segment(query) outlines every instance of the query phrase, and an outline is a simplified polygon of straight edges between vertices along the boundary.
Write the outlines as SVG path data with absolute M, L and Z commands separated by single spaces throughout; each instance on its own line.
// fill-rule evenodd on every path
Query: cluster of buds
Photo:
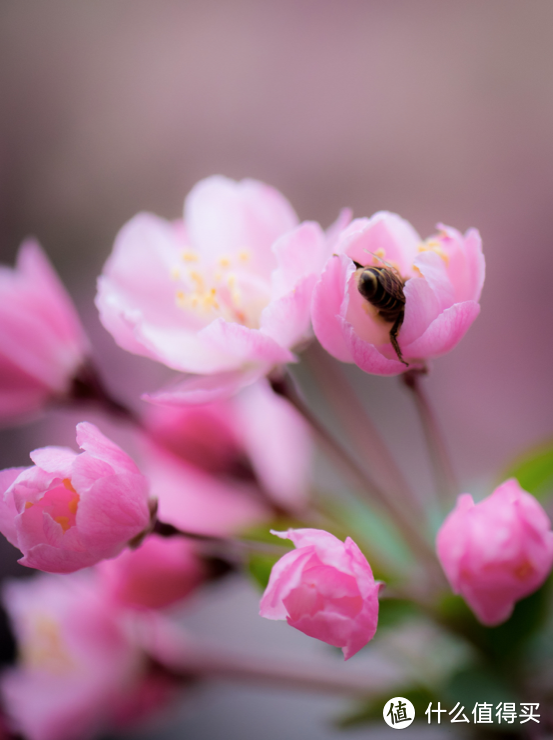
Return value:
M 20 663 L 6 672 L 0 685 L 11 726 L 31 740 L 69 740 L 86 737 L 164 703 L 173 694 L 175 676 L 159 668 L 145 647 L 143 636 L 156 613 L 184 600 L 210 577 L 202 542 L 216 542 L 224 549 L 251 526 L 266 528 L 276 519 L 296 524 L 274 534 L 296 545 L 275 563 L 261 602 L 260 616 L 282 620 L 307 635 L 341 649 L 347 661 L 376 635 L 382 582 L 376 580 L 365 554 L 349 536 L 344 541 L 317 526 L 323 520 L 333 527 L 310 494 L 311 416 L 293 394 L 282 392 L 285 369 L 315 337 L 331 356 L 369 373 L 387 376 L 427 372 L 429 361 L 455 348 L 477 316 L 485 269 L 479 233 L 438 225 L 438 233 L 423 241 L 408 222 L 387 211 L 353 221 L 347 209 L 326 232 L 316 222 L 301 222 L 282 194 L 260 182 L 212 177 L 197 184 L 186 199 L 183 218 L 173 222 L 140 213 L 121 229 L 98 283 L 96 303 L 102 323 L 123 350 L 151 358 L 180 373 L 172 384 L 142 397 L 151 404 L 139 416 L 110 399 L 91 366 L 91 349 L 72 303 L 37 243 L 24 243 L 15 270 L 0 271 L 0 419 L 6 421 L 30 416 L 57 402 L 93 400 L 133 421 L 139 464 L 90 422 L 77 424 L 78 453 L 66 447 L 44 447 L 31 453 L 33 466 L 0 471 L 0 532 L 22 553 L 21 564 L 51 574 L 5 587 L 4 598 L 20 648 Z M 418 523 L 381 496 L 391 520 L 435 582 L 438 561 L 455 593 L 460 594 L 483 625 L 497 625 L 510 617 L 515 603 L 540 587 L 553 566 L 553 535 L 547 515 L 536 500 L 511 479 L 478 505 L 465 493 L 438 531 L 436 553 Z M 368 479 L 338 445 L 338 453 L 366 483 Z

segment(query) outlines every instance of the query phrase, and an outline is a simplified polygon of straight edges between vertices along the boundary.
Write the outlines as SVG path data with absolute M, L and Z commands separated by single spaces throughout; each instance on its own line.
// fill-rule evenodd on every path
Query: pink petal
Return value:
M 40 448 L 31 452 L 30 457 L 35 464 L 44 471 L 55 475 L 61 478 L 70 477 L 73 464 L 78 454 L 69 448 L 55 447 L 48 447 Z
M 132 539 L 143 531 L 149 523 L 150 515 L 148 504 L 148 490 L 147 481 L 143 475 L 126 473 L 101 478 L 81 497 L 76 514 L 77 526 L 84 546 L 97 551 L 106 551 L 105 558 L 115 555 Z
M 316 222 L 304 222 L 294 230 L 283 235 L 274 243 L 273 250 L 279 266 L 272 274 L 272 294 L 273 300 L 281 297 L 293 290 L 298 283 L 308 276 L 319 274 L 331 253 L 321 227 Z
M 253 266 L 256 272 L 268 276 L 275 263 L 271 253 L 271 246 L 277 238 L 297 225 L 297 217 L 288 201 L 276 190 L 260 182 L 253 180 L 234 181 L 221 176 L 213 176 L 200 181 L 190 192 L 185 201 L 185 219 L 191 244 L 211 259 L 245 249 L 253 252 Z
M 453 348 L 461 339 L 480 312 L 480 305 L 471 301 L 459 304 L 455 304 L 440 314 L 419 339 L 408 345 L 402 347 L 405 357 L 430 358 L 444 354 Z
M 220 351 L 224 350 L 227 358 L 225 362 L 213 368 L 213 372 L 223 372 L 235 369 L 241 365 L 253 363 L 263 363 L 269 366 L 295 361 L 294 355 L 265 333 L 258 330 L 249 328 L 236 323 L 230 323 L 220 318 L 214 321 L 204 329 L 199 334 L 205 341 Z
M 293 347 L 309 336 L 311 317 L 311 300 L 316 279 L 314 274 L 300 280 L 293 290 L 268 304 L 263 311 L 261 315 L 260 325 L 261 331 L 271 337 L 282 347 Z
M 189 376 L 182 380 L 155 393 L 142 395 L 142 399 L 158 405 L 194 405 L 205 404 L 229 398 L 243 388 L 255 382 L 266 373 L 267 369 L 262 366 L 246 370 L 241 369 L 229 372 L 203 376 Z
M 443 233 L 438 237 L 444 245 L 449 259 L 448 272 L 455 291 L 455 303 L 463 302 L 468 300 L 479 301 L 485 277 L 485 261 L 482 252 L 482 244 L 479 232 L 475 229 L 469 229 L 464 236 L 455 229 L 440 223 L 436 226 Z
M 301 510 L 307 502 L 308 490 L 308 482 L 312 450 L 310 432 L 301 416 L 287 401 L 273 392 L 264 379 L 248 388 L 236 398 L 234 404 L 237 417 L 237 432 L 240 436 L 246 452 L 262 485 L 276 503 L 295 510 Z
M 159 519 L 184 530 L 223 536 L 227 536 L 266 519 L 270 515 L 267 508 L 250 487 L 221 480 L 170 454 L 151 451 L 147 465 L 147 469 L 151 482 L 152 495 L 156 496 L 159 502 L 158 515 Z
M 77 432 L 76 437 L 77 443 L 81 449 L 88 453 L 91 457 L 98 458 L 111 466 L 116 473 L 122 473 L 127 472 L 138 476 L 140 472 L 132 459 L 117 445 L 100 432 L 96 426 L 88 422 L 80 422 L 76 428 Z
M 342 323 L 340 318 L 349 280 L 356 268 L 351 260 L 343 255 L 330 257 L 318 281 L 315 286 L 313 294 L 312 317 L 314 332 L 322 346 L 332 355 L 343 362 L 353 362 L 353 358 L 343 333 Z
M 351 325 L 342 319 L 343 334 L 349 350 L 354 362 L 363 370 L 369 373 L 388 376 L 395 375 L 405 372 L 406 366 L 398 360 L 387 358 L 373 345 L 361 339 L 356 333 Z
M 363 265 L 367 265 L 373 261 L 372 255 L 383 250 L 387 262 L 396 263 L 401 274 L 406 275 L 410 274 L 412 265 L 421 239 L 410 223 L 396 214 L 383 211 L 375 213 L 370 219 L 355 219 L 342 234 L 338 246 L 339 251 L 346 254 L 352 259 Z
M 260 616 L 274 620 L 286 619 L 289 615 L 283 601 L 292 590 L 300 584 L 304 566 L 315 556 L 312 548 L 307 547 L 300 550 L 294 550 L 283 555 L 273 566 L 267 588 L 260 602 Z
M 25 468 L 11 468 L 0 471 L 0 531 L 13 546 L 18 547 L 18 537 L 15 523 L 15 519 L 18 514 L 12 494 L 7 492 L 14 482 Z

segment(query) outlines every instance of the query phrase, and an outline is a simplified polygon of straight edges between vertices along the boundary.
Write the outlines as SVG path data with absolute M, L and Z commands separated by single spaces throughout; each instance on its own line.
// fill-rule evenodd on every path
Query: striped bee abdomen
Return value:
M 377 309 L 384 320 L 395 321 L 399 313 L 404 310 L 405 300 L 403 289 L 404 282 L 394 271 L 386 267 L 366 267 L 360 273 L 358 280 L 358 289 L 362 296 Z
M 408 366 L 408 363 L 403 360 L 397 337 L 404 318 L 405 303 L 404 286 L 405 282 L 396 270 L 389 267 L 364 266 L 355 263 L 358 268 L 357 273 L 357 286 L 360 294 L 373 306 L 378 310 L 378 315 L 385 321 L 393 324 L 390 330 L 390 340 L 399 360 Z

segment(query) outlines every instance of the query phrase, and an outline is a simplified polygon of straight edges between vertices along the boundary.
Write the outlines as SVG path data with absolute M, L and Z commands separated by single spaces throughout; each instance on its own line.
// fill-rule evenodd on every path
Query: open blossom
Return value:
M 454 591 L 462 595 L 482 623 L 493 626 L 508 619 L 516 601 L 532 593 L 544 582 L 553 565 L 553 534 L 550 522 L 542 507 L 535 498 L 523 490 L 515 479 L 508 479 L 487 498 L 476 505 L 469 493 L 459 496 L 456 507 L 445 520 L 437 535 L 437 551 L 441 564 Z
M 306 339 L 310 330 L 310 305 L 314 283 L 328 255 L 327 239 L 317 223 L 299 223 L 290 203 L 277 191 L 253 179 L 236 182 L 216 175 L 197 183 L 185 201 L 184 220 L 172 223 L 147 213 L 139 214 L 121 229 L 98 284 L 97 304 L 102 323 L 122 348 L 158 361 L 178 371 L 195 375 L 152 399 L 158 402 L 204 403 L 219 396 L 230 395 L 270 371 L 274 366 L 296 360 L 292 349 Z
M 0 266 L 0 421 L 39 410 L 49 399 L 67 394 L 72 379 L 83 362 L 88 349 L 88 343 L 74 307 L 66 291 L 38 243 L 28 239 L 20 248 L 15 269 Z
M 330 533 L 315 529 L 292 529 L 285 532 L 271 532 L 284 539 L 290 539 L 297 549 L 284 555 L 273 567 L 267 588 L 261 600 L 260 615 L 269 619 L 286 620 L 290 625 L 310 636 L 342 649 L 345 660 L 349 659 L 370 641 L 376 632 L 379 606 L 378 595 L 380 584 L 375 581 L 369 564 L 357 545 L 348 537 L 344 543 Z
M 232 398 L 203 405 L 181 406 L 150 406 L 145 422 L 149 432 L 145 445 L 142 465 L 149 477 L 153 494 L 159 499 L 159 519 L 182 529 L 217 535 L 231 534 L 271 517 L 275 506 L 288 511 L 301 512 L 307 502 L 310 468 L 311 439 L 309 430 L 297 411 L 284 399 L 273 392 L 263 378 Z
M 0 680 L 0 691 L 12 728 L 29 740 L 90 740 L 104 735 L 110 727 L 133 722 L 158 709 L 175 696 L 175 682 L 173 678 L 152 666 L 144 653 L 139 636 L 144 628 L 131 613 L 117 607 L 106 595 L 101 582 L 89 571 L 65 576 L 42 574 L 34 578 L 8 582 L 3 591 L 3 603 L 9 615 L 17 641 L 19 658 L 17 664 L 4 672 Z
M 145 540 L 138 549 L 123 551 L 117 558 L 101 561 L 96 567 L 105 598 L 110 598 L 117 604 L 133 608 L 148 608 L 157 609 L 165 607 L 184 598 L 200 585 L 207 575 L 206 570 L 197 553 L 194 543 L 182 537 L 164 538 L 152 533 Z
M 404 318 L 398 333 L 399 347 L 405 361 L 420 366 L 425 359 L 434 358 L 451 350 L 461 339 L 479 313 L 479 300 L 485 273 L 480 237 L 476 229 L 470 229 L 464 236 L 455 229 L 438 224 L 439 233 L 424 242 L 407 221 L 392 213 L 378 212 L 369 219 L 355 219 L 340 235 L 334 248 L 335 253 L 328 261 L 314 291 L 313 306 L 313 325 L 316 336 L 327 351 L 339 360 L 356 364 L 366 372 L 381 375 L 394 375 L 404 372 L 406 368 L 392 346 L 390 332 L 394 323 L 383 318 L 375 307 L 359 293 L 360 265 L 394 269 L 404 282 Z
M 94 564 L 102 559 L 116 556 L 128 543 L 142 533 L 150 525 L 148 483 L 130 457 L 88 422 L 77 424 L 77 443 L 83 451 L 79 454 L 67 448 L 45 447 L 30 453 L 35 466 L 19 469 L 8 469 L 0 473 L 0 532 L 24 554 L 20 564 L 50 572 L 68 573 Z

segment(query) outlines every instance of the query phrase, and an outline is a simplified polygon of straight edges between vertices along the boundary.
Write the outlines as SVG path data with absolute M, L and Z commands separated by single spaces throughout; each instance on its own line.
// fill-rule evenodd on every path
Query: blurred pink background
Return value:
M 118 362 L 119 373 L 107 381 L 124 396 L 157 387 L 165 373 L 160 368 L 121 352 L 100 326 L 92 303 L 95 281 L 119 227 L 142 208 L 169 218 L 179 216 L 185 194 L 198 179 L 217 172 L 236 178 L 251 176 L 275 185 L 291 200 L 301 218 L 329 224 L 346 204 L 360 217 L 384 208 L 402 214 L 426 238 L 439 220 L 463 230 L 473 225 L 481 229 L 488 268 L 481 315 L 457 349 L 435 363 L 427 386 L 443 425 L 463 487 L 486 488 L 513 454 L 553 433 L 551 275 L 553 271 L 553 6 L 549 0 L 467 0 L 445 3 L 441 0 L 187 0 L 101 0 L 79 3 L 68 0 L 2 0 L 0 14 L 0 261 L 11 262 L 22 238 L 32 232 L 42 241 L 76 301 L 106 369 Z M 413 470 L 420 488 L 431 484 L 419 430 L 408 399 L 396 381 L 349 372 L 408 475 Z M 1 433 L 0 466 L 26 464 L 28 449 L 48 443 L 41 424 Z

